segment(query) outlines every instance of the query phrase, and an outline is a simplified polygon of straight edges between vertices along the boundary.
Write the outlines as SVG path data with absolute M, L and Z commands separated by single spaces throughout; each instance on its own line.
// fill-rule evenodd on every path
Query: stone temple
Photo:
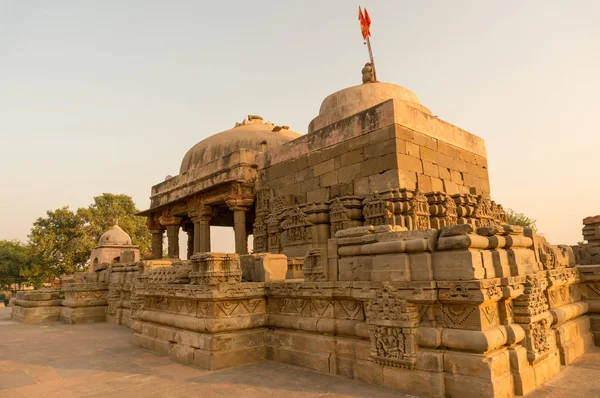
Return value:
M 152 254 L 139 261 L 129 255 L 99 267 L 57 290 L 20 292 L 12 316 L 24 322 L 46 321 L 51 316 L 71 323 L 106 321 L 132 328 L 133 343 L 187 364 L 213 370 L 264 360 L 278 361 L 425 396 L 522 396 L 544 383 L 592 347 L 600 332 L 600 216 L 584 219 L 586 244 L 575 247 L 551 245 L 533 230 L 507 224 L 505 210 L 491 199 L 484 140 L 434 116 L 409 89 L 363 77 L 363 84 L 343 89 L 326 97 L 304 136 L 255 115 L 194 145 L 183 158 L 179 174 L 152 187 L 149 208 L 142 213 L 152 234 Z M 235 253 L 210 252 L 210 226 L 230 226 L 235 231 Z M 180 260 L 179 230 L 187 232 L 187 260 Z M 168 244 L 168 259 L 162 258 L 165 231 Z M 248 250 L 248 235 L 253 235 L 253 251 Z

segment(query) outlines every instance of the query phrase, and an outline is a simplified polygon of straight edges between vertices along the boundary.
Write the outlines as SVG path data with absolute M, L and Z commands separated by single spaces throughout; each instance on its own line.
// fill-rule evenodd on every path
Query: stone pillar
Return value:
M 149 217 L 146 224 L 148 228 L 152 235 L 152 239 L 151 243 L 152 245 L 151 249 L 152 253 L 152 259 L 158 260 L 162 258 L 163 246 L 163 235 L 165 228 L 159 222 L 157 218 Z
M 234 214 L 235 249 L 237 254 L 248 254 L 247 237 L 246 213 L 254 201 L 254 195 L 250 194 L 233 194 L 226 199 L 226 203 L 229 208 Z
M 183 228 L 184 230 L 187 234 L 187 258 L 189 259 L 194 253 L 194 243 L 195 237 L 194 224 L 192 223 L 186 223 Z
M 168 247 L 168 259 L 179 259 L 179 230 L 181 221 L 181 217 L 169 216 L 161 216 L 159 220 L 160 220 L 161 225 L 165 226 L 167 231 Z
M 201 206 L 193 210 L 189 213 L 194 223 L 194 254 L 202 252 L 211 252 L 210 231 L 210 223 L 213 213 L 213 208 L 208 205 L 201 205 Z
M 235 243 L 235 249 L 237 254 L 247 254 L 248 252 L 247 240 L 246 225 L 246 214 L 247 208 L 235 207 L 231 209 L 234 213 L 234 221 Z

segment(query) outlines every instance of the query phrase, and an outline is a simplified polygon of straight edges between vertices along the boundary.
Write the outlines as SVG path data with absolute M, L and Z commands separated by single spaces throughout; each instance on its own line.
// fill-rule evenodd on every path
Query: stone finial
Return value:
M 258 115 L 248 115 L 248 120 L 251 122 L 255 120 L 263 121 L 263 117 Z
M 282 130 L 289 130 L 289 126 L 285 125 L 281 125 L 283 126 L 276 126 L 271 130 L 274 132 L 278 132 Z
M 371 62 L 367 62 L 363 68 L 362 71 L 362 80 L 363 84 L 367 83 L 371 83 L 375 82 L 375 80 L 373 68 Z

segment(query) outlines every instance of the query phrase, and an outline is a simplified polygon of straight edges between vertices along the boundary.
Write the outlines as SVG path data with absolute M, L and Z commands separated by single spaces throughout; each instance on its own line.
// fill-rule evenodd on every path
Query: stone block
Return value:
M 328 172 L 320 176 L 320 183 L 321 187 L 328 187 L 333 185 L 338 184 L 338 171 L 334 170 L 335 171 Z
M 451 170 L 445 167 L 437 165 L 438 171 L 438 175 L 440 179 L 445 180 L 450 180 L 451 178 Z
M 439 178 L 431 177 L 432 187 L 432 191 L 437 191 L 444 192 L 444 188 L 443 181 Z
M 555 375 L 559 373 L 561 369 L 560 358 L 557 350 L 551 352 L 549 356 L 545 359 L 533 365 L 536 386 L 542 385 L 549 380 Z
M 415 369 L 430 372 L 439 373 L 444 371 L 444 352 L 439 350 L 425 349 L 421 347 L 417 350 L 417 360 L 415 365 Z
M 435 177 L 437 178 L 439 176 L 438 167 L 437 165 L 429 161 L 423 160 L 422 162 L 423 170 L 423 174 L 424 174 L 431 177 Z
M 363 196 L 363 197 L 367 195 L 371 192 L 370 190 L 369 181 L 369 177 L 362 177 L 354 180 L 354 194 L 358 196 Z
M 219 352 L 210 353 L 210 364 L 208 370 L 216 370 L 258 362 L 264 360 L 266 356 L 266 350 L 264 346 L 259 346 L 257 347 L 251 347 L 232 350 Z
M 371 281 L 410 281 L 411 279 L 409 262 L 409 258 L 407 254 L 398 253 L 396 254 L 387 254 L 374 256 L 372 264 L 371 277 Z
M 437 166 L 437 162 L 436 151 L 426 147 L 421 146 L 420 149 L 421 159 Z
M 460 250 L 458 251 L 441 251 L 432 253 L 432 266 L 435 279 L 440 280 L 463 280 L 482 279 L 486 276 L 483 266 L 481 254 L 478 250 Z
M 370 143 L 372 144 L 394 138 L 394 126 L 390 126 L 382 128 L 371 132 L 369 134 Z
M 69 324 L 81 324 L 102 322 L 106 322 L 106 316 L 107 306 L 78 307 L 74 308 L 66 307 L 62 306 L 60 313 L 60 321 Z
M 307 203 L 320 202 L 326 201 L 329 200 L 329 189 L 326 187 L 322 188 L 320 188 L 306 193 L 307 197 Z
M 61 306 L 26 307 L 23 307 L 16 304 L 12 309 L 12 319 L 19 322 L 26 323 L 39 323 L 56 322 L 60 320 Z
M 379 385 L 383 385 L 384 383 L 383 370 L 384 366 L 368 360 L 356 360 L 355 365 L 353 369 L 353 378 L 370 384 Z
M 431 253 L 423 252 L 424 253 L 409 254 L 410 274 L 411 280 L 416 281 L 428 281 L 434 279 L 433 273 L 432 260 Z
M 450 175 L 451 178 L 450 179 L 451 181 L 461 185 L 463 184 L 463 178 L 462 173 L 456 170 L 451 170 Z
M 489 354 L 481 354 L 460 352 L 449 350 L 444 352 L 444 372 L 452 374 L 464 375 L 474 377 L 491 380 L 501 378 L 506 374 L 510 372 L 509 352 L 505 349 L 501 349 L 497 351 Z
M 465 389 L 468 389 L 468 397 L 475 397 L 513 398 L 513 390 L 513 386 L 511 374 L 507 373 L 501 377 L 492 379 L 486 379 L 457 374 L 444 373 L 444 381 L 446 395 L 452 397 L 460 397 L 465 396 Z
M 385 386 L 421 396 L 434 397 L 446 397 L 444 385 L 444 372 L 430 372 L 414 369 L 406 369 L 402 368 L 385 366 L 383 369 L 383 385 Z
M 432 180 L 430 176 L 428 176 L 421 174 L 417 174 L 418 186 L 419 190 L 422 192 L 430 192 L 433 190 L 432 187 Z
M 256 255 L 254 266 L 254 277 L 253 281 L 261 282 L 280 281 L 284 281 L 287 271 L 287 257 L 282 254 L 273 254 L 267 253 L 267 254 Z
M 380 173 L 387 170 L 395 170 L 397 167 L 397 160 L 396 155 L 393 153 L 382 156 L 374 157 L 366 160 L 361 163 L 361 171 L 358 177 L 371 176 Z
M 384 191 L 393 188 L 397 188 L 399 184 L 399 170 L 393 169 L 386 171 L 382 173 L 375 173 L 369 177 L 369 192 Z M 415 178 L 416 183 L 416 175 L 414 172 Z
M 319 352 L 309 352 L 281 346 L 278 351 L 279 361 L 288 364 L 296 366 L 304 367 L 325 373 L 330 373 L 330 358 L 331 354 Z
M 497 250 L 491 250 L 492 259 L 495 273 L 496 277 L 509 277 L 511 274 L 508 257 L 507 251 L 500 249 Z
M 448 180 L 443 180 L 444 188 L 444 192 L 445 192 L 450 195 L 452 195 L 460 193 L 460 191 L 457 184 Z
M 411 171 L 418 173 L 423 173 L 423 169 L 421 160 L 417 157 L 401 154 L 397 154 L 397 167 L 400 169 Z
M 316 177 L 332 171 L 335 169 L 335 162 L 333 158 L 320 163 L 313 166 L 313 172 L 315 176 Z
M 397 170 L 398 175 L 399 187 L 402 188 L 413 189 L 417 188 L 417 173 L 415 172 L 404 170 Z M 391 172 L 396 170 L 390 170 Z
M 395 139 L 396 145 L 396 153 L 406 154 L 406 147 L 407 141 L 402 139 L 397 138 Z
M 407 142 L 406 146 L 406 150 L 405 154 L 412 157 L 420 159 L 421 157 L 420 151 L 420 147 L 417 145 L 413 143 L 409 142 Z
M 341 157 L 341 165 L 342 167 L 362 162 L 364 158 L 363 157 L 363 148 L 359 148 L 342 154 Z
M 354 164 L 348 165 L 341 168 L 337 171 L 337 178 L 340 183 L 346 182 L 354 180 L 356 176 L 358 176 L 361 172 L 361 163 L 356 163 Z

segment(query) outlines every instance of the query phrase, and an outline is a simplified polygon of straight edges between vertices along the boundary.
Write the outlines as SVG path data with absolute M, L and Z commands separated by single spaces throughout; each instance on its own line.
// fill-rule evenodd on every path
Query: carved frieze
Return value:
M 189 274 L 192 284 L 203 284 L 214 285 L 226 282 L 241 282 L 241 278 L 242 274 L 239 255 L 228 253 L 202 253 L 191 256 L 192 270 Z
M 477 199 L 475 211 L 476 225 L 478 227 L 483 227 L 492 225 L 496 222 L 494 220 L 496 215 L 492 208 L 492 203 L 490 198 L 488 194 L 484 193 L 483 195 L 480 195 Z
M 323 256 L 322 249 L 311 249 L 308 253 L 304 260 L 302 270 L 305 280 L 315 282 L 319 282 L 328 280 L 325 274 L 324 263 L 328 260 Z
M 286 212 L 281 225 L 283 230 L 282 235 L 282 247 L 307 244 L 312 243 L 311 227 L 313 224 L 297 205 Z
M 382 198 L 378 192 L 374 192 L 366 197 L 363 201 L 363 205 L 364 225 L 370 225 L 374 226 L 381 225 L 394 225 L 393 214 L 388 207 L 388 202 Z
M 370 358 L 374 362 L 385 365 L 409 368 L 413 368 L 416 362 L 416 354 L 417 346 L 416 337 L 419 315 L 418 308 L 415 304 L 409 303 L 399 295 L 398 291 L 390 284 L 384 283 L 369 301 L 366 311 L 371 343 Z
M 438 229 L 450 225 L 456 225 L 457 221 L 457 209 L 456 204 L 452 198 L 447 194 L 443 192 L 430 192 L 425 195 L 428 201 L 430 221 L 431 228 Z

